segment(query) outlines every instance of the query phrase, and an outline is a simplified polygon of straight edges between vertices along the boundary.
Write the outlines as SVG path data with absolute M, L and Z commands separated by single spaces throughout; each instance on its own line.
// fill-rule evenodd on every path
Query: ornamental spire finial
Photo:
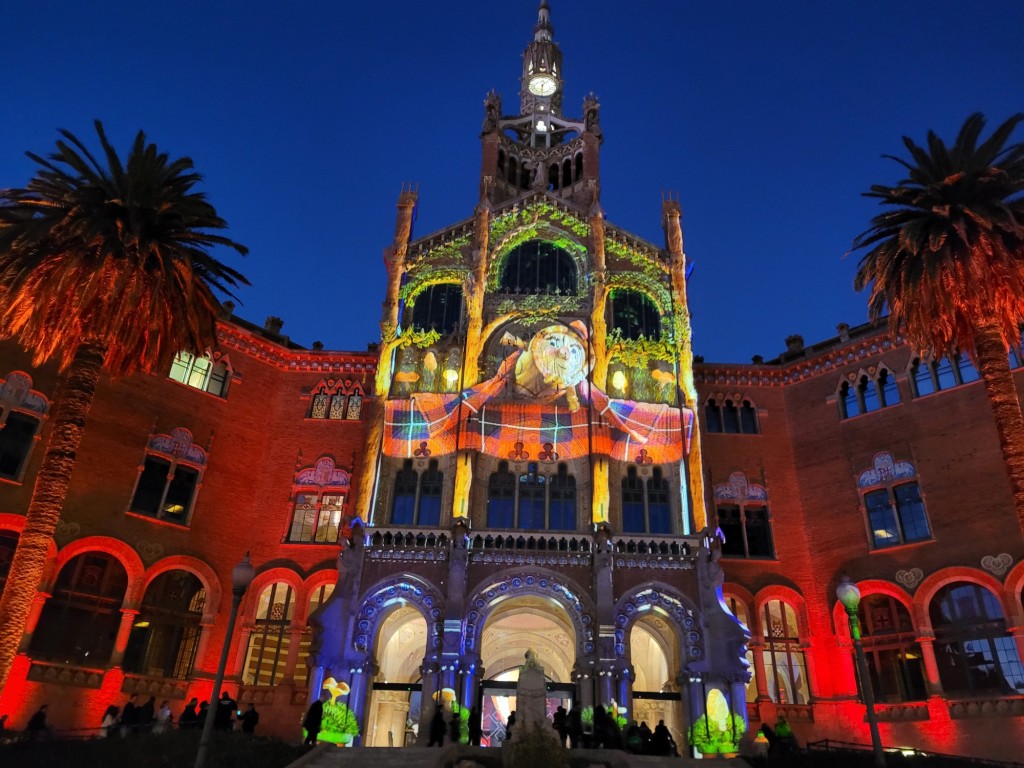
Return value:
M 538 12 L 538 21 L 534 28 L 534 40 L 549 42 L 553 39 L 554 30 L 550 20 L 550 11 L 547 0 L 541 0 Z

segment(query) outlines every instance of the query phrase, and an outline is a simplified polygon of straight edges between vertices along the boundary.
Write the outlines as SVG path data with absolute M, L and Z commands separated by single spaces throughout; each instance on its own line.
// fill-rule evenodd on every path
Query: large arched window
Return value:
M 621 483 L 622 517 L 622 529 L 626 533 L 672 534 L 671 511 L 669 499 L 669 485 L 660 468 L 654 468 L 649 479 L 645 481 L 638 473 L 637 467 L 631 465 Z
M 121 609 L 128 581 L 127 573 L 123 565 L 112 555 L 101 552 L 86 552 L 73 558 L 60 571 L 52 595 L 45 604 L 33 637 L 30 654 L 33 658 L 97 668 L 106 667 L 113 649 L 121 619 Z
M 436 331 L 443 336 L 450 334 L 459 327 L 462 313 L 462 288 L 454 284 L 439 284 L 428 287 L 415 296 L 412 311 L 412 324 L 415 329 L 423 331 Z
M 294 674 L 295 684 L 298 688 L 306 687 L 310 670 L 309 656 L 313 637 L 313 628 L 307 625 L 301 637 L 297 663 Z M 307 617 L 311 615 L 330 599 L 335 587 L 332 582 L 321 586 L 313 591 L 310 597 L 308 608 Z
M 262 686 L 276 685 L 283 678 L 291 639 L 289 631 L 294 612 L 295 598 L 292 588 L 285 582 L 276 582 L 265 587 L 259 598 L 255 619 L 255 627 L 252 632 L 243 673 L 243 680 L 246 684 Z
M 808 704 L 810 695 L 804 654 L 800 642 L 796 612 L 792 606 L 780 600 L 769 600 L 763 607 L 762 625 L 765 645 L 763 654 L 769 694 L 774 702 L 782 704 Z
M 860 602 L 859 616 L 863 645 L 875 696 L 882 701 L 919 701 L 927 698 L 921 651 L 915 639 L 915 633 L 909 612 L 899 601 L 887 595 L 876 594 L 867 596 Z
M 626 339 L 637 339 L 641 337 L 648 339 L 659 339 L 661 334 L 661 323 L 660 314 L 654 303 L 646 294 L 633 290 L 616 288 L 612 291 L 609 306 L 608 327 Z
M 565 464 L 559 464 L 556 473 L 546 476 L 537 462 L 528 462 L 524 471 L 517 476 L 509 470 L 508 462 L 502 461 L 490 477 L 488 486 L 487 523 L 490 528 L 508 529 L 515 528 L 530 530 L 574 530 L 576 526 L 576 481 Z
M 545 241 L 533 240 L 515 247 L 505 259 L 500 286 L 503 293 L 577 295 L 577 270 L 572 258 L 565 250 Z
M 930 614 L 935 636 L 934 648 L 943 689 L 948 693 L 1024 694 L 1024 669 L 1013 638 L 1008 634 L 1002 609 L 996 597 L 988 590 L 973 583 L 955 583 L 944 588 L 934 597 L 930 607 Z
M 201 632 L 201 621 L 206 599 L 205 588 L 196 576 L 184 570 L 173 570 L 157 576 L 146 590 L 140 612 L 133 625 L 124 657 L 124 671 L 146 675 L 187 680 L 192 670 Z
M 436 526 L 440 524 L 443 489 L 443 475 L 436 460 L 430 460 L 426 469 L 421 473 L 416 471 L 411 460 L 406 460 L 402 469 L 396 474 L 394 494 L 392 504 L 392 524 L 397 525 Z

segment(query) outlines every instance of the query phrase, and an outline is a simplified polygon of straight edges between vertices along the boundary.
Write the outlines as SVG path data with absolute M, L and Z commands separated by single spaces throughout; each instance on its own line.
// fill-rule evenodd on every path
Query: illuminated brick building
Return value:
M 261 709 L 260 731 L 294 737 L 301 710 L 332 676 L 359 720 L 364 744 L 402 744 L 421 700 L 448 688 L 461 703 L 483 700 L 491 739 L 499 739 L 512 679 L 527 647 L 545 663 L 554 699 L 622 705 L 637 719 L 667 719 L 678 739 L 714 689 L 755 725 L 785 713 L 800 737 L 868 741 L 851 658 L 848 625 L 834 590 L 844 573 L 861 586 L 864 634 L 886 744 L 1012 758 L 1023 753 L 1024 547 L 983 388 L 966 360 L 920 361 L 878 327 L 839 328 L 839 337 L 808 347 L 795 336 L 777 359 L 746 364 L 692 363 L 679 204 L 663 204 L 664 245 L 653 245 L 605 221 L 599 204 L 601 126 L 596 98 L 586 98 L 579 118 L 563 114 L 561 60 L 544 3 L 524 60 L 518 114 L 509 116 L 494 93 L 486 101 L 478 201 L 469 218 L 424 238 L 412 238 L 413 192 L 400 195 L 379 348 L 366 352 L 307 351 L 290 342 L 272 317 L 262 329 L 225 314 L 218 349 L 206 358 L 181 357 L 167 377 L 141 377 L 100 385 L 48 570 L 0 708 L 17 728 L 44 701 L 56 728 L 97 728 L 104 708 L 134 692 L 169 699 L 177 712 L 191 696 L 208 697 L 230 607 L 230 569 L 248 549 L 259 572 L 243 603 L 229 658 L 229 690 Z M 0 355 L 0 573 L 3 577 L 22 524 L 59 380 L 8 345 Z M 751 629 L 743 664 L 745 635 L 723 604 Z

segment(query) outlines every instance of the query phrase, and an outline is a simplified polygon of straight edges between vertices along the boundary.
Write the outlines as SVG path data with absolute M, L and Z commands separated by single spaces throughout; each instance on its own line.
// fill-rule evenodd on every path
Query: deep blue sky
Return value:
M 380 254 L 392 237 L 395 202 L 403 180 L 420 183 L 417 237 L 472 215 L 477 188 L 482 100 L 491 87 L 503 94 L 506 112 L 517 111 L 520 59 L 536 16 L 536 0 L 508 2 L 306 2 L 187 0 L 166 3 L 58 0 L 47 3 L 6 3 L 0 19 L 0 48 L 4 62 L 0 104 L 0 187 L 25 184 L 34 169 L 22 151 L 48 152 L 62 127 L 93 140 L 91 120 L 101 117 L 118 146 L 126 148 L 139 127 L 172 155 L 190 155 L 206 180 L 204 189 L 251 255 L 237 266 L 253 281 L 237 313 L 257 323 L 272 313 L 285 318 L 284 332 L 304 346 L 319 338 L 331 349 L 361 349 L 376 338 L 385 276 Z M 609 221 L 661 245 L 660 204 L 662 189 L 680 194 L 688 255 L 697 264 L 690 285 L 696 352 L 714 361 L 747 362 L 752 354 L 776 355 L 788 333 L 802 333 L 809 344 L 834 335 L 837 322 L 863 322 L 865 299 L 850 287 L 857 259 L 842 257 L 876 208 L 859 194 L 873 183 L 899 180 L 901 168 L 879 155 L 900 152 L 904 133 L 922 140 L 930 127 L 951 140 L 969 112 L 983 111 L 992 126 L 1024 107 L 1024 4 L 1019 0 L 839 0 L 775 2 L 552 0 L 552 20 L 565 57 L 566 114 L 577 115 L 583 95 L 593 89 L 602 103 L 602 201 Z

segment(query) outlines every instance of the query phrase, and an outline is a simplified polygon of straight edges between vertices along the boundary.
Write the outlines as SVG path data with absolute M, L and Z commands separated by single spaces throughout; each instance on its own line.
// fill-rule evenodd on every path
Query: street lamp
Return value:
M 220 659 L 214 681 L 210 705 L 207 710 L 196 760 L 194 768 L 204 768 L 205 762 L 212 733 L 216 713 L 220 698 L 220 690 L 223 680 L 229 650 L 239 607 L 243 596 L 255 577 L 255 570 L 250 561 L 249 554 L 247 551 L 245 557 L 232 569 L 232 604 L 227 628 Z
M 874 704 L 873 690 L 862 645 L 858 612 L 861 596 L 859 589 L 845 574 L 836 589 L 838 599 L 845 609 L 848 616 L 855 652 L 858 673 L 861 683 L 862 694 L 866 707 L 874 757 L 874 765 L 880 768 L 887 766 L 882 746 Z

